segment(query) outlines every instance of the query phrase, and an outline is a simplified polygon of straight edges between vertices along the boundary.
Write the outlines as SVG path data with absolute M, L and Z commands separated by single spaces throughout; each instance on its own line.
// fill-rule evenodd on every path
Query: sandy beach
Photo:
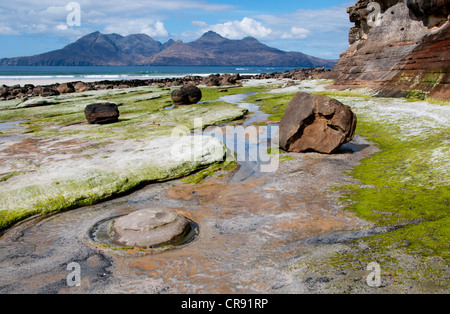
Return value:
M 31 84 L 35 86 L 44 86 L 48 85 L 68 83 L 73 82 L 75 81 L 73 77 L 69 78 L 53 78 L 49 79 L 35 78 L 31 78 L 9 79 L 0 79 L 0 85 L 12 86 L 19 85 L 23 86 L 27 84 Z M 92 83 L 98 81 L 98 79 L 88 79 L 84 78 L 82 81 L 86 83 Z

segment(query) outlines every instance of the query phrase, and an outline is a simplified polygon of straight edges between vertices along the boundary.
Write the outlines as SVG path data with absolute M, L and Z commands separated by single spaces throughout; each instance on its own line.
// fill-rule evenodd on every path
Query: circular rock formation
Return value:
M 95 104 L 88 105 L 85 109 L 85 115 L 87 120 L 89 124 L 105 124 L 117 122 L 119 118 L 120 114 L 119 110 L 117 105 L 113 103 L 99 103 Z
M 307 93 L 297 93 L 289 104 L 286 113 L 281 122 L 279 128 L 280 147 L 286 151 L 295 152 L 302 152 L 310 150 L 327 154 L 334 153 L 344 144 L 350 141 L 354 138 L 357 121 L 356 116 L 349 107 L 332 98 L 322 95 L 311 95 Z
M 114 222 L 112 229 L 112 237 L 114 242 L 121 245 L 134 247 L 147 248 L 158 245 L 169 244 L 184 236 L 190 228 L 189 221 L 184 217 L 171 210 L 158 208 L 156 209 L 150 209 L 140 210 L 120 218 Z

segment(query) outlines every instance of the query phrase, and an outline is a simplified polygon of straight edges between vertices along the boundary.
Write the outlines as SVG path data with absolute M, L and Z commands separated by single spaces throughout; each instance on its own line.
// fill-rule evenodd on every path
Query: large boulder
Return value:
M 189 105 L 190 104 L 197 104 L 202 98 L 202 93 L 200 89 L 196 86 L 192 84 L 188 84 L 190 85 L 186 85 L 181 88 L 188 96 Z
M 87 120 L 89 124 L 105 124 L 117 122 L 119 118 L 120 114 L 119 110 L 117 105 L 113 103 L 98 103 L 89 105 L 85 109 L 85 115 Z
M 281 122 L 279 127 L 280 133 L 280 147 L 286 151 L 295 152 L 314 151 L 327 154 L 334 153 L 338 150 L 340 146 L 350 141 L 354 138 L 357 121 L 356 116 L 349 107 L 336 100 L 323 95 L 311 95 L 307 93 L 297 93 L 289 104 L 286 113 Z
M 188 85 L 186 85 L 179 89 L 173 91 L 172 94 L 172 99 L 175 105 L 189 105 L 198 103 L 202 98 L 202 93 L 200 89 L 196 86 L 192 84 Z
M 189 101 L 189 98 L 187 94 L 184 90 L 180 89 L 177 89 L 172 92 L 172 99 L 175 105 L 187 105 Z
M 124 246 L 146 248 L 158 245 L 168 244 L 181 238 L 186 234 L 190 226 L 189 221 L 183 216 L 173 211 L 166 209 L 157 208 L 151 209 L 140 210 L 118 219 L 114 223 L 112 230 L 113 232 L 112 237 L 114 242 Z

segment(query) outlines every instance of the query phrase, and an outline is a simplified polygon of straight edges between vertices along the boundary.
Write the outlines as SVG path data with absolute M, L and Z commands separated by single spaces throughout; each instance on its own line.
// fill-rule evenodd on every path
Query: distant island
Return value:
M 138 34 L 126 36 L 115 34 L 103 34 L 98 31 L 87 35 L 61 49 L 33 56 L 0 59 L 0 66 L 148 66 L 264 66 L 313 67 L 333 67 L 338 60 L 321 59 L 298 52 L 287 52 L 267 46 L 252 37 L 247 37 L 241 40 L 230 40 L 214 32 L 210 31 L 195 41 L 188 43 L 171 40 L 165 43 L 161 43 L 144 34 Z

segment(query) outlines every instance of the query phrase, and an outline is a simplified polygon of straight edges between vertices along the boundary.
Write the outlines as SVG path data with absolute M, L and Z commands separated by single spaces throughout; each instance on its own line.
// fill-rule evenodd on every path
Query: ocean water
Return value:
M 124 66 L 112 67 L 108 66 L 102 67 L 98 66 L 69 66 L 65 67 L 47 66 L 41 66 L 37 67 L 31 66 L 0 66 L 0 84 L 15 82 L 18 84 L 30 81 L 41 81 L 64 82 L 94 80 L 117 80 L 140 79 L 172 78 L 177 77 L 182 77 L 187 75 L 206 76 L 213 74 L 223 74 L 227 73 L 232 74 L 239 73 L 243 75 L 256 75 L 262 73 L 266 73 L 283 72 L 293 70 L 295 67 L 238 67 L 234 66 L 230 67 L 172 66 Z

